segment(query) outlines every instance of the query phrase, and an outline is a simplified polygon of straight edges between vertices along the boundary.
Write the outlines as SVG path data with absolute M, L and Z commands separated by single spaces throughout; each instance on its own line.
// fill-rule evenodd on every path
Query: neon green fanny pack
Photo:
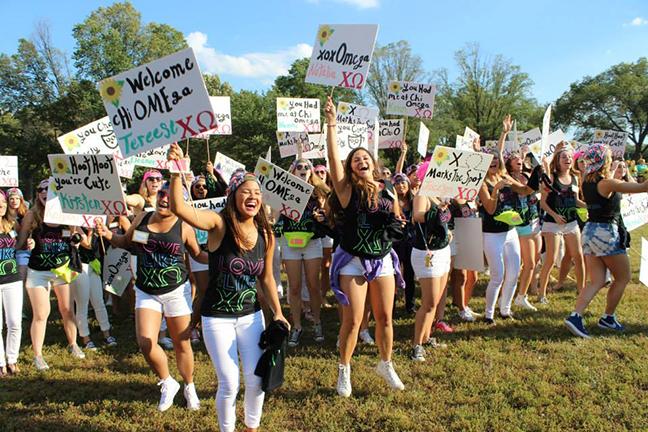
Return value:
M 71 283 L 73 281 L 78 277 L 79 273 L 73 270 L 69 266 L 69 261 L 64 264 L 58 267 L 50 270 L 52 273 L 63 280 L 67 283 Z
M 101 263 L 99 259 L 96 258 L 94 259 L 88 263 L 89 266 L 97 275 L 102 276 L 101 267 Z
M 310 240 L 315 234 L 311 232 L 285 232 L 283 233 L 286 238 L 288 246 L 292 248 L 303 248 L 307 246 Z

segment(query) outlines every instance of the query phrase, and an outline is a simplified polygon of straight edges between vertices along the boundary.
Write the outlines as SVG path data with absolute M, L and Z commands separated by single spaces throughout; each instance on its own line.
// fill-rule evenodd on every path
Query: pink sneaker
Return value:
M 454 329 L 444 321 L 440 321 L 435 324 L 434 328 L 444 333 L 450 333 L 454 332 Z

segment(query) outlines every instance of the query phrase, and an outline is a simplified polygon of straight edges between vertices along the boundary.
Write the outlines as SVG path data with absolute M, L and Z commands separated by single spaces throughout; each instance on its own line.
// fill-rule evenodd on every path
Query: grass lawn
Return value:
M 575 430 L 600 431 L 648 430 L 648 288 L 638 283 L 639 256 L 630 251 L 633 279 L 617 312 L 627 331 L 614 335 L 595 326 L 604 305 L 605 291 L 598 295 L 585 318 L 594 338 L 588 341 L 573 338 L 561 322 L 574 306 L 574 284 L 550 296 L 551 304 L 535 312 L 516 311 L 516 322 L 499 321 L 494 329 L 479 323 L 458 323 L 456 310 L 448 309 L 447 315 L 457 331 L 441 338 L 449 348 L 428 353 L 427 363 L 413 363 L 408 357 L 414 319 L 400 316 L 401 304 L 395 318 L 395 366 L 407 388 L 402 392 L 389 391 L 373 370 L 378 359 L 376 347 L 359 345 L 352 363 L 353 397 L 343 400 L 336 395 L 337 363 L 336 349 L 337 315 L 333 309 L 324 311 L 324 325 L 327 339 L 322 347 L 310 342 L 310 332 L 305 332 L 302 345 L 289 354 L 284 388 L 266 397 L 261 427 L 268 431 L 554 431 Z M 134 343 L 134 321 L 113 322 L 120 346 L 87 354 L 86 361 L 73 360 L 65 349 L 62 328 L 57 318 L 49 326 L 44 354 L 52 370 L 41 375 L 32 365 L 28 323 L 23 323 L 23 348 L 20 360 L 22 370 L 19 376 L 0 379 L 0 431 L 143 431 L 174 430 L 191 431 L 218 430 L 213 398 L 217 384 L 211 362 L 203 346 L 196 351 L 196 385 L 203 405 L 199 413 L 186 411 L 181 393 L 176 398 L 176 406 L 163 414 L 156 411 L 159 393 L 156 381 Z M 471 307 L 481 313 L 485 280 L 481 279 Z M 648 226 L 633 232 L 633 247 L 639 252 L 641 235 L 648 236 Z M 238 430 L 242 429 L 242 393 L 238 405 Z M 174 376 L 178 377 L 172 353 L 168 353 Z M 100 340 L 95 322 L 95 341 Z

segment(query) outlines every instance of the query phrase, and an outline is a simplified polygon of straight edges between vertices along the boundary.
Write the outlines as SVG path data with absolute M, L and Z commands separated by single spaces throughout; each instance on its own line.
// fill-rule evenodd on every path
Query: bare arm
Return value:
M 107 229 L 101 220 L 97 218 L 95 228 L 98 235 L 108 240 L 113 247 L 127 249 L 131 246 L 132 242 L 133 233 L 140 224 L 146 213 L 142 212 L 135 219 L 125 234 L 121 235 L 115 234 L 111 231 Z
M 641 183 L 633 183 L 615 179 L 603 179 L 598 183 L 597 187 L 598 191 L 602 196 L 609 197 L 612 193 L 616 192 L 632 194 L 633 193 L 637 193 L 648 192 L 648 180 Z
M 184 199 L 180 175 L 178 174 L 171 174 L 169 202 L 171 211 L 185 222 L 194 227 L 202 230 L 209 231 L 215 228 L 222 230 L 225 226 L 222 218 L 217 212 L 202 210 L 198 210 L 187 204 Z M 180 160 L 183 156 L 182 151 L 176 143 L 172 143 L 168 155 L 168 160 Z
M 498 197 L 498 193 L 501 188 L 506 185 L 507 181 L 505 180 L 501 180 L 493 187 L 493 191 L 491 194 L 488 190 L 488 188 L 485 182 L 483 183 L 478 195 L 482 205 L 488 214 L 493 215 L 497 209 Z
M 22 224 L 18 233 L 18 236 L 16 244 L 16 249 L 24 249 L 25 243 L 30 234 L 30 228 L 33 223 L 33 214 L 31 210 L 25 214 L 25 216 L 22 221 Z
M 412 217 L 412 222 L 419 223 L 423 223 L 425 220 L 425 213 L 430 209 L 430 203 L 427 197 L 428 196 L 416 195 L 413 202 Z
M 339 156 L 337 145 L 336 126 L 336 110 L 331 97 L 329 95 L 325 108 L 325 115 L 327 123 L 327 151 L 330 167 L 330 174 L 332 183 L 342 208 L 346 208 L 349 203 L 351 197 L 352 191 L 351 185 L 349 181 L 345 176 L 343 166 Z
M 267 245 L 265 256 L 265 264 L 260 280 L 267 302 L 274 315 L 273 319 L 283 321 L 290 326 L 283 315 L 277 292 L 276 283 L 274 279 L 271 262 L 273 262 L 274 246 L 275 239 L 272 233 L 265 233 Z
M 403 169 L 408 149 L 408 147 L 405 141 L 404 139 L 401 148 L 401 153 L 396 165 L 395 169 L 395 173 L 403 173 Z
M 187 250 L 192 257 L 198 262 L 204 264 L 208 264 L 208 257 L 207 253 L 201 250 L 197 242 L 194 230 L 186 223 L 182 223 L 182 234 L 184 243 Z

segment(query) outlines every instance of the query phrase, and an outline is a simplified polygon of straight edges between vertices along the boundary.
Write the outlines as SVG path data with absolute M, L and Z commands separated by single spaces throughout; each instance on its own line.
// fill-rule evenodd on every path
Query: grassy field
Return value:
M 494 329 L 479 323 L 459 323 L 453 308 L 446 312 L 457 332 L 442 338 L 449 348 L 429 353 L 426 363 L 414 363 L 408 359 L 414 319 L 400 316 L 401 306 L 395 320 L 395 366 L 407 388 L 403 393 L 387 390 L 373 370 L 378 359 L 375 347 L 359 345 L 352 363 L 353 396 L 346 400 L 336 395 L 337 364 L 335 347 L 337 316 L 333 309 L 324 312 L 324 323 L 327 340 L 323 346 L 316 346 L 305 333 L 303 345 L 292 351 L 288 360 L 285 387 L 266 397 L 261 429 L 269 431 L 539 431 L 587 430 L 595 431 L 648 430 L 648 289 L 637 282 L 639 256 L 631 251 L 633 279 L 618 311 L 619 318 L 626 326 L 626 332 L 617 336 L 594 326 L 604 306 L 604 291 L 593 301 L 586 319 L 594 338 L 587 341 L 572 337 L 561 322 L 574 306 L 573 284 L 563 291 L 550 295 L 551 304 L 534 313 L 517 311 L 515 323 L 499 321 Z M 156 411 L 159 394 L 155 379 L 133 341 L 133 320 L 113 323 L 120 345 L 115 349 L 89 353 L 84 361 L 72 359 L 66 351 L 60 322 L 54 316 L 47 334 L 45 356 L 52 369 L 44 374 L 38 373 L 31 364 L 32 355 L 28 338 L 28 323 L 24 323 L 20 375 L 0 380 L 0 431 L 150 431 L 167 430 L 202 431 L 218 429 L 213 400 L 217 382 L 204 346 L 196 351 L 196 385 L 204 407 L 198 412 L 187 412 L 180 392 L 173 408 L 163 414 Z M 483 311 L 483 291 L 485 282 L 482 278 L 472 309 Z M 648 236 L 648 228 L 633 232 L 633 247 L 640 245 L 640 235 Z M 238 403 L 238 418 L 242 420 L 242 402 Z

